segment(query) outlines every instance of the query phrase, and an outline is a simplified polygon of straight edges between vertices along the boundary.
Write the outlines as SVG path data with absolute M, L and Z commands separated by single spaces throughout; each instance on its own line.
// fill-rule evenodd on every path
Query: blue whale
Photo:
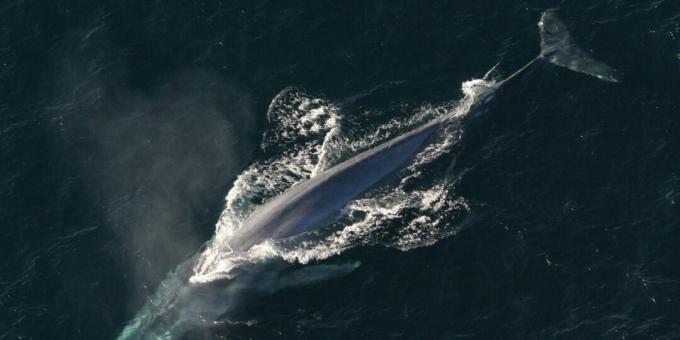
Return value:
M 426 147 L 436 133 L 451 120 L 451 116 L 442 116 L 411 131 L 357 155 L 326 170 L 313 178 L 295 185 L 282 194 L 256 209 L 231 236 L 228 242 L 234 252 L 242 253 L 269 239 L 282 239 L 296 236 L 328 225 L 348 202 L 359 197 L 383 179 L 407 165 L 421 151 Z M 179 265 L 159 287 L 156 293 L 120 333 L 118 339 L 178 339 L 196 326 L 209 324 L 250 296 L 268 294 L 289 286 L 316 282 L 351 272 L 358 264 L 305 266 L 291 273 L 285 270 L 290 264 L 280 259 L 271 263 L 255 264 L 233 279 L 215 282 L 194 284 L 186 280 L 195 257 Z M 538 62 L 544 61 L 607 81 L 615 82 L 618 78 L 614 69 L 592 58 L 575 45 L 565 25 L 559 19 L 553 9 L 543 13 L 539 25 L 541 36 L 541 53 L 527 64 L 505 79 L 483 89 L 475 99 L 473 105 L 462 119 L 464 124 L 485 112 L 484 108 L 498 90 Z

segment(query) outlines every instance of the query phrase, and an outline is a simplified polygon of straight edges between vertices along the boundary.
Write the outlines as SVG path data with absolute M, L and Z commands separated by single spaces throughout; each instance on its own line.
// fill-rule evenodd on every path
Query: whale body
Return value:
M 273 199 L 256 210 L 232 236 L 229 242 L 233 251 L 244 251 L 267 238 L 278 239 L 289 237 L 324 226 L 350 201 L 359 196 L 378 182 L 393 172 L 401 168 L 421 150 L 430 136 L 441 127 L 445 119 L 437 119 L 414 130 L 355 156 L 331 168 L 308 180 L 294 186 L 281 195 Z

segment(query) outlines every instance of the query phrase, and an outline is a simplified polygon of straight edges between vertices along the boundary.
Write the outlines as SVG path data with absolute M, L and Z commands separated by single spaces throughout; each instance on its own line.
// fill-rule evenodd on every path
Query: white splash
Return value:
M 198 259 L 193 271 L 194 275 L 190 278 L 191 282 L 207 282 L 230 277 L 229 273 L 243 263 L 261 261 L 278 253 L 269 242 L 255 247 L 246 254 L 234 254 L 227 243 L 233 233 L 257 206 L 256 202 L 263 202 L 283 192 L 294 184 L 307 179 L 324 170 L 324 166 L 328 165 L 337 139 L 340 134 L 340 120 L 337 107 L 323 99 L 311 98 L 296 88 L 286 88 L 273 99 L 268 108 L 268 119 L 272 127 L 262 144 L 264 150 L 279 148 L 284 149 L 281 154 L 270 160 L 253 164 L 237 177 L 232 188 L 227 194 L 225 207 L 217 223 L 214 237 Z

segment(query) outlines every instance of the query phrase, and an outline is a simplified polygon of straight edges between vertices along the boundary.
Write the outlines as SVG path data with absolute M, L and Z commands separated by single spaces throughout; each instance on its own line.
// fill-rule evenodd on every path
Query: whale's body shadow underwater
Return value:
M 259 207 L 228 237 L 213 238 L 203 251 L 183 263 L 162 282 L 155 295 L 137 314 L 119 335 L 118 339 L 174 339 L 197 327 L 209 326 L 249 299 L 274 293 L 290 287 L 320 282 L 350 273 L 359 266 L 359 262 L 339 264 L 317 264 L 292 267 L 291 263 L 277 256 L 264 256 L 231 269 L 228 276 L 210 275 L 220 270 L 214 260 L 216 252 L 227 252 L 236 256 L 259 251 L 263 243 L 283 240 L 290 245 L 334 221 L 345 206 L 371 189 L 385 178 L 408 165 L 447 124 L 456 124 L 462 128 L 484 113 L 486 104 L 493 99 L 496 92 L 507 86 L 537 63 L 546 62 L 610 82 L 616 82 L 620 78 L 616 70 L 588 55 L 575 44 L 565 24 L 559 19 L 555 10 L 546 10 L 538 23 L 541 35 L 541 53 L 507 78 L 497 81 L 487 79 L 489 73 L 482 79 L 470 80 L 463 85 L 466 98 L 462 114 L 440 116 L 411 131 L 352 157 L 293 187 Z

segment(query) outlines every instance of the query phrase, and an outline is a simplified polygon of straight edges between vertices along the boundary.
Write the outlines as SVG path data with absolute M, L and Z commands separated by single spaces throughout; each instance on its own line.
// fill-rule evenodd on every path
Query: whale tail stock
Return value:
M 595 77 L 602 80 L 612 82 L 618 82 L 619 79 L 618 72 L 613 68 L 604 63 L 593 58 L 574 43 L 566 25 L 558 18 L 556 9 L 548 9 L 542 15 L 538 24 L 541 38 L 541 52 L 539 56 L 553 64 L 559 66 Z

